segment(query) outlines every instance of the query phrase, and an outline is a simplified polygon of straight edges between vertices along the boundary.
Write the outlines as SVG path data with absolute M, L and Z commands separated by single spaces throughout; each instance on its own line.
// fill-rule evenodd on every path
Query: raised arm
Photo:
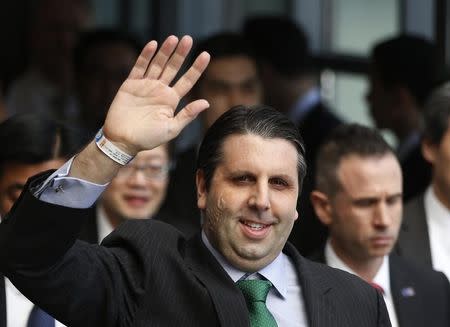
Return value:
M 186 95 L 197 81 L 209 63 L 209 54 L 204 52 L 199 55 L 187 72 L 174 82 L 175 77 L 179 71 L 192 46 L 192 38 L 186 35 L 180 40 L 174 36 L 169 36 L 163 43 L 157 52 L 157 41 L 151 41 L 145 46 L 130 73 L 118 91 L 109 109 L 103 129 L 105 137 L 121 150 L 128 154 L 133 156 L 139 151 L 151 149 L 176 137 L 184 127 L 194 119 L 198 114 L 209 106 L 208 102 L 202 98 L 191 102 L 175 115 L 175 111 L 182 97 Z M 70 176 L 101 184 L 108 182 L 114 177 L 120 165 L 101 152 L 92 141 L 75 159 L 70 171 Z

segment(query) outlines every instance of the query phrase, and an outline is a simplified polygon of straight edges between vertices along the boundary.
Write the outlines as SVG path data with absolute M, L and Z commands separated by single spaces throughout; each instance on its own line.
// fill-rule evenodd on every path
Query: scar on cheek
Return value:
M 223 195 L 222 195 L 218 198 L 218 202 L 217 207 L 221 210 L 223 210 L 226 206 L 226 202 L 223 197 Z

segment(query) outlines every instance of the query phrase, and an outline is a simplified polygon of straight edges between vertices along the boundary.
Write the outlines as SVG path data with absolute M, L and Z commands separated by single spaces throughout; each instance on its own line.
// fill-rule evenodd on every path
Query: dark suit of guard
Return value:
M 424 196 L 423 194 L 408 202 L 404 207 L 402 223 L 397 243 L 396 242 L 395 250 L 399 255 L 417 263 L 432 268 L 432 264 L 431 249 L 425 210 L 424 203 Z
M 22 195 L 0 227 L 0 269 L 17 284 L 18 288 L 44 309 L 69 326 L 204 326 L 249 327 L 248 312 L 243 295 L 202 242 L 200 235 L 187 240 L 172 226 L 153 220 L 135 220 L 126 222 L 104 240 L 104 247 L 76 240 L 87 210 L 66 208 L 42 202 L 26 191 Z M 390 326 L 384 301 L 374 289 L 356 277 L 305 259 L 288 243 L 284 249 L 297 269 L 309 326 L 313 327 L 350 326 Z M 35 220 L 37 212 L 41 218 Z
M 420 265 L 417 265 L 392 253 L 389 258 L 389 271 L 391 291 L 399 327 L 446 327 L 450 326 L 450 285 L 446 277 L 443 273 L 434 271 Z M 318 262 L 325 263 L 324 250 L 314 253 L 310 258 Z

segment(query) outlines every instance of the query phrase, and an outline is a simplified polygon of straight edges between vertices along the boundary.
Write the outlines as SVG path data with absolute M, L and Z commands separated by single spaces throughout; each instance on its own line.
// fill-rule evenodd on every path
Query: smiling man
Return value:
M 90 219 L 87 219 L 80 233 L 80 238 L 93 243 L 101 242 L 104 238 L 122 223 L 127 220 L 132 219 L 157 219 L 164 220 L 168 217 L 159 211 L 165 199 L 169 180 L 170 158 L 169 144 L 164 144 L 154 149 L 140 152 L 136 156 L 130 164 L 121 168 L 118 172 L 117 176 L 112 180 L 100 198 L 90 212 Z
M 400 165 L 394 153 L 377 131 L 356 124 L 338 127 L 319 151 L 317 170 L 317 187 L 312 193 L 311 198 L 318 217 L 329 229 L 329 239 L 323 251 L 315 254 L 314 258 L 331 266 L 357 275 L 381 291 L 387 306 L 392 326 L 425 326 L 432 321 L 434 326 L 448 326 L 450 320 L 448 307 L 450 303 L 450 285 L 444 275 L 412 264 L 390 253 L 397 239 L 402 218 L 402 177 Z
M 126 221 L 104 240 L 101 246 L 76 241 L 76 232 L 87 211 L 80 209 L 89 207 L 117 172 L 140 151 L 152 149 L 172 139 L 209 104 L 203 100 L 192 101 L 175 116 L 175 110 L 181 97 L 186 94 L 207 66 L 209 55 L 201 53 L 192 66 L 176 83 L 172 82 L 192 44 L 190 36 L 179 39 L 171 35 L 156 53 L 156 42 L 148 43 L 111 106 L 104 125 L 105 139 L 92 142 L 78 155 L 50 176 L 34 179 L 10 215 L 0 226 L 0 268 L 15 281 L 19 288 L 48 311 L 71 326 L 290 326 L 391 326 L 381 294 L 356 277 L 304 259 L 286 240 L 298 215 L 296 202 L 306 170 L 303 145 L 297 127 L 279 112 L 264 106 L 249 107 L 240 106 L 227 111 L 208 129 L 199 150 L 196 179 L 199 207 L 204 219 L 203 231 L 188 240 L 172 226 L 151 219 Z M 33 214 L 42 215 L 42 221 L 35 223 Z

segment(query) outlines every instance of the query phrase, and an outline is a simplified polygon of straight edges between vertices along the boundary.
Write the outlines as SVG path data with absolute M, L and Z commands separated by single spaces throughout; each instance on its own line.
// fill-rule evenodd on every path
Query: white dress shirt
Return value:
M 97 237 L 98 243 L 101 243 L 105 237 L 109 235 L 114 229 L 114 228 L 108 219 L 105 212 L 103 207 L 99 204 L 96 208 L 96 213 L 97 233 Z
M 6 306 L 7 322 L 7 327 L 26 327 L 30 313 L 35 304 L 30 301 L 4 276 L 5 280 Z M 66 326 L 56 320 L 55 321 L 55 327 L 64 327 Z
M 450 279 L 450 210 L 441 203 L 436 196 L 431 186 L 426 191 L 424 197 L 424 204 L 429 237 L 430 243 L 432 263 L 433 269 L 441 271 Z
M 381 286 L 383 290 L 383 296 L 387 309 L 391 323 L 392 327 L 398 327 L 398 321 L 395 309 L 390 285 L 389 264 L 389 257 L 385 256 L 382 264 L 380 268 L 376 274 L 372 282 L 373 282 Z M 338 257 L 331 245 L 329 240 L 325 247 L 325 260 L 327 264 L 331 267 L 343 270 L 354 275 L 359 276 Z

